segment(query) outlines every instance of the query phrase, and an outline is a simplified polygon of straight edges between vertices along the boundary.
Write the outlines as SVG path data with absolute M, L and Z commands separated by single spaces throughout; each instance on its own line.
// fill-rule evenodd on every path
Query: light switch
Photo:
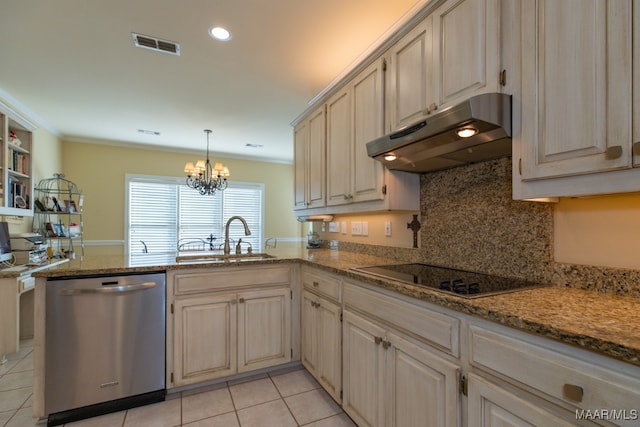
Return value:
M 351 235 L 354 236 L 358 236 L 362 235 L 362 222 L 358 221 L 352 221 L 351 224 Z
M 362 236 L 368 236 L 368 221 L 363 221 L 362 224 Z
M 346 221 L 342 221 L 341 224 L 341 234 L 346 235 L 347 233 L 347 225 Z
M 392 235 L 391 221 L 385 221 L 384 226 L 384 233 L 386 237 L 391 237 Z
M 334 221 L 330 222 L 329 223 L 329 232 L 333 232 L 335 233 L 339 232 L 339 223 Z

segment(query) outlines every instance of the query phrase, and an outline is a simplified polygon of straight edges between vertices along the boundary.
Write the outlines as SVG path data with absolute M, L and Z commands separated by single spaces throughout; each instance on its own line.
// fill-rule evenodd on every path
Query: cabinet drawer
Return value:
M 606 409 L 637 410 L 637 406 L 640 401 L 640 368 L 579 349 L 574 348 L 536 337 L 518 337 L 519 333 L 515 331 L 495 332 L 473 325 L 470 326 L 471 360 L 472 365 L 493 371 L 562 401 L 583 409 L 608 408 Z
M 311 291 L 328 297 L 336 301 L 341 301 L 340 289 L 341 285 L 340 280 L 332 276 L 313 272 L 308 270 L 304 270 L 302 276 L 303 286 Z
M 253 287 L 279 285 L 284 285 L 288 286 L 290 282 L 290 268 L 287 266 L 265 267 L 253 266 L 255 267 L 235 268 L 221 268 L 214 271 L 209 270 L 182 272 L 175 274 L 173 279 L 174 291 L 175 295 L 179 295 L 228 289 L 236 289 L 244 287 Z
M 401 330 L 409 333 L 445 352 L 459 358 L 459 339 L 460 321 L 455 318 L 420 305 L 400 300 L 387 295 L 365 289 L 353 284 L 345 283 L 343 290 L 344 305 L 364 312 Z

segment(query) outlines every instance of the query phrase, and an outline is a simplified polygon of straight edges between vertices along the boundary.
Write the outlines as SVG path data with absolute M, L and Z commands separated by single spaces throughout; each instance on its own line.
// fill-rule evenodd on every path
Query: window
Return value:
M 227 189 L 212 196 L 204 196 L 187 186 L 181 178 L 126 175 L 127 199 L 126 243 L 131 265 L 153 262 L 174 260 L 179 243 L 185 249 L 221 249 L 224 242 L 224 228 L 229 218 L 238 215 L 246 220 L 251 232 L 251 236 L 245 236 L 243 224 L 237 220 L 231 223 L 229 235 L 233 249 L 240 239 L 250 244 L 255 253 L 260 251 L 263 233 L 264 201 L 264 184 L 231 182 Z M 243 245 L 244 253 L 249 245 Z

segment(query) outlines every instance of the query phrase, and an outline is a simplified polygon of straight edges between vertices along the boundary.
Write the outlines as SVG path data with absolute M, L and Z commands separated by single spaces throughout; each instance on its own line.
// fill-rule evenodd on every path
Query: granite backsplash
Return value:
M 496 275 L 526 279 L 563 286 L 595 290 L 608 293 L 640 296 L 640 271 L 579 265 L 560 264 L 553 261 L 553 204 L 536 202 L 514 201 L 511 196 L 511 159 L 506 158 L 421 175 L 420 247 L 416 249 L 397 248 L 346 242 L 339 243 L 341 249 L 372 254 L 408 262 L 420 262 L 453 268 L 477 271 Z

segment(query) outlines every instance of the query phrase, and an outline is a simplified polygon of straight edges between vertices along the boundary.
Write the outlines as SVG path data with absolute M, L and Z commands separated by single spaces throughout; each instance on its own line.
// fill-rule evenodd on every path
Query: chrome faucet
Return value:
M 223 251 L 225 255 L 229 255 L 231 251 L 229 236 L 229 232 L 230 224 L 233 220 L 239 220 L 243 223 L 245 235 L 247 236 L 251 235 L 249 228 L 245 219 L 239 216 L 232 216 L 227 222 L 225 228 L 225 234 L 224 247 Z

